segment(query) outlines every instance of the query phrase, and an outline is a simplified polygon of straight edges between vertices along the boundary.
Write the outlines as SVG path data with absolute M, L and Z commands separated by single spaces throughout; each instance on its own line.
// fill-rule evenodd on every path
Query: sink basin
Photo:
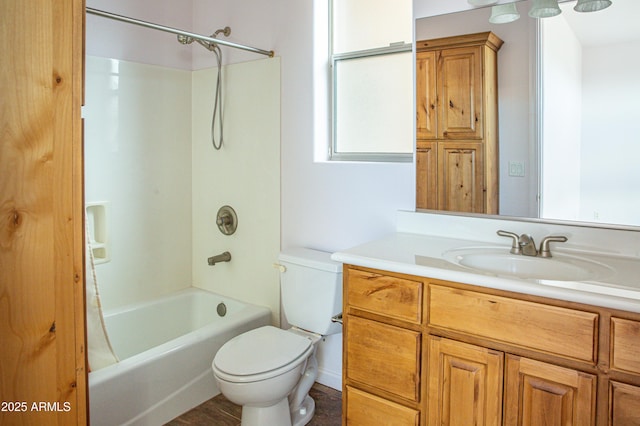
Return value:
M 554 254 L 552 258 L 545 258 L 511 254 L 506 248 L 466 248 L 452 250 L 445 252 L 443 257 L 449 262 L 471 270 L 515 277 L 522 279 L 552 280 L 559 281 L 579 281 L 596 280 L 611 274 L 612 270 L 604 264 L 580 257 L 561 254 Z

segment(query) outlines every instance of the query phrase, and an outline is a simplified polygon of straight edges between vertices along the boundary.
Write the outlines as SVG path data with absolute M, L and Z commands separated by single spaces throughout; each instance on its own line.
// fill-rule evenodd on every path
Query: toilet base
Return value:
M 292 426 L 291 421 L 291 414 L 290 412 L 287 398 L 286 397 L 274 405 L 266 407 L 245 405 L 242 407 L 241 426 L 264 426 L 273 425 Z
M 310 422 L 315 412 L 315 402 L 308 394 L 299 408 L 294 412 L 290 412 L 287 397 L 276 404 L 268 407 L 263 407 L 246 405 L 242 407 L 241 426 L 271 426 L 275 425 L 282 426 L 304 426 Z
M 315 401 L 307 394 L 299 409 L 295 410 L 295 412 L 291 412 L 292 426 L 303 426 L 309 423 L 314 414 L 315 410 Z

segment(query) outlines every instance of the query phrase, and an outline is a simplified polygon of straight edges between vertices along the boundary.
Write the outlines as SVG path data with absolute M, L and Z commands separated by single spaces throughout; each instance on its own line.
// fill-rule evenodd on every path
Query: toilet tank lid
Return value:
M 342 263 L 331 260 L 330 256 L 332 253 L 306 248 L 301 248 L 290 248 L 282 251 L 279 256 L 279 262 L 288 263 L 307 267 L 332 272 L 342 272 Z

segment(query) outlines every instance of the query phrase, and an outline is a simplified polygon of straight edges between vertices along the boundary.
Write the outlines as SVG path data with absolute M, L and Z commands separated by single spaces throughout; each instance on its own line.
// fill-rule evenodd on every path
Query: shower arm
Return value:
M 86 10 L 87 13 L 103 17 L 141 26 L 191 38 L 209 43 L 217 44 L 240 49 L 260 54 L 271 57 L 275 54 L 273 50 L 269 51 L 249 46 L 239 44 L 211 37 L 189 32 L 174 28 L 148 22 L 91 8 L 87 7 Z

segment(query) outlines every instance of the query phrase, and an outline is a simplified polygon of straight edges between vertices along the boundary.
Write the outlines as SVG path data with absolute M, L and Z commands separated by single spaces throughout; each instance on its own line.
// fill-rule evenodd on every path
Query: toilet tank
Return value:
M 332 322 L 330 318 L 342 312 L 342 264 L 330 259 L 330 253 L 304 248 L 291 248 L 280 253 L 279 262 L 283 267 L 281 274 L 281 288 L 282 306 L 287 322 L 291 325 L 323 335 L 333 334 L 342 332 L 341 324 Z

